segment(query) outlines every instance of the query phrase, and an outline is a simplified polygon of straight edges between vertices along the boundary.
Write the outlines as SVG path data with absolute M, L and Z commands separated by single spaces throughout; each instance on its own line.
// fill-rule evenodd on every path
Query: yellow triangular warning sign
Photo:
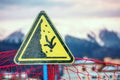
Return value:
M 28 34 L 26 38 L 23 42 L 14 59 L 15 63 L 20 64 L 45 64 L 43 63 L 49 64 L 54 63 L 52 64 L 67 63 L 72 63 L 74 59 L 74 58 L 70 51 L 66 45 L 61 38 L 59 34 L 56 30 L 48 17 L 45 13 L 44 11 L 41 11 L 32 27 Z

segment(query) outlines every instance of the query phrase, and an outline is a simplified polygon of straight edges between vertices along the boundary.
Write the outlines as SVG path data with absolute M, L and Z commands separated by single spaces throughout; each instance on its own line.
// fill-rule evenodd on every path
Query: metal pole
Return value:
M 47 64 L 44 64 L 43 67 L 43 76 L 44 80 L 48 80 L 48 73 Z

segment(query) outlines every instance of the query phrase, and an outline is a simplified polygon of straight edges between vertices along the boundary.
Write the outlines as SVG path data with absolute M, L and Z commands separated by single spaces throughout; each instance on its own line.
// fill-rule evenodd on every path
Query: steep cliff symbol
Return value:
M 47 35 L 45 35 L 45 37 L 47 44 L 44 44 L 44 46 L 46 46 L 50 48 L 50 52 L 52 52 L 52 49 L 55 47 L 56 43 L 57 42 L 53 43 L 55 38 L 55 37 L 54 35 L 50 41 L 49 42 Z

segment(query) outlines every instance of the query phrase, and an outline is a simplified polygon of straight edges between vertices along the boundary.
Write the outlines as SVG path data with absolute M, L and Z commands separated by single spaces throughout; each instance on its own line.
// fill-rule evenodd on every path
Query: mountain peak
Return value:
M 17 30 L 19 31 L 16 31 L 11 34 L 6 38 L 3 40 L 4 42 L 15 43 L 21 43 L 23 41 L 24 35 L 21 31 L 22 30 Z
M 99 35 L 100 39 L 103 41 L 104 45 L 105 46 L 111 48 L 116 48 L 117 45 L 117 48 L 120 48 L 120 39 L 118 35 L 117 36 L 117 32 L 106 30 L 108 29 L 105 29 L 101 31 Z

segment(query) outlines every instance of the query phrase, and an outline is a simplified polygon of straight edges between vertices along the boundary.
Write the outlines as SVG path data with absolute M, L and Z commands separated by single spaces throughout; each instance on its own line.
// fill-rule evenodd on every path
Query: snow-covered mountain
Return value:
M 8 36 L 8 37 L 3 40 L 4 42 L 13 43 L 21 43 L 23 41 L 24 35 L 21 31 L 16 31 L 14 32 Z
M 120 51 L 120 39 L 116 32 L 114 31 L 110 31 L 106 29 L 104 29 L 100 31 L 99 37 L 102 41 L 104 44 L 102 47 L 98 42 L 97 42 L 95 37 L 93 36 L 95 35 L 88 34 L 88 36 L 89 40 L 79 38 L 68 35 L 65 37 L 65 39 L 66 43 L 71 51 L 74 55 L 76 57 L 83 57 L 88 56 L 86 57 L 97 59 L 102 60 L 106 57 L 109 57 L 115 59 L 120 58 L 120 53 L 119 55 Z
M 106 57 L 116 58 L 120 58 L 120 39 L 117 34 L 116 32 L 112 31 L 110 31 L 105 29 L 101 31 L 100 32 L 99 37 L 102 41 L 104 44 L 102 47 L 96 40 L 95 34 L 93 33 L 94 34 L 89 34 L 87 35 L 89 39 L 89 40 L 84 39 L 80 38 L 77 38 L 73 36 L 67 35 L 65 37 L 65 41 L 71 51 L 75 57 L 82 57 L 86 56 L 90 58 L 98 59 L 102 60 Z M 7 38 L 2 41 L 0 41 L 0 51 L 14 50 L 18 50 L 23 40 L 24 36 L 24 34 L 20 31 L 15 31 L 14 33 L 10 34 Z
M 115 49 L 119 48 L 120 50 L 120 37 L 118 36 L 119 34 L 118 33 L 114 31 L 110 31 L 106 29 L 103 30 L 102 29 L 99 35 L 99 37 L 103 42 L 105 47 L 111 48 L 115 48 Z
M 24 34 L 20 31 L 16 31 L 14 32 L 8 36 L 8 37 L 3 40 L 0 41 L 0 51 L 4 51 L 13 50 L 18 50 L 23 40 L 24 36 Z

